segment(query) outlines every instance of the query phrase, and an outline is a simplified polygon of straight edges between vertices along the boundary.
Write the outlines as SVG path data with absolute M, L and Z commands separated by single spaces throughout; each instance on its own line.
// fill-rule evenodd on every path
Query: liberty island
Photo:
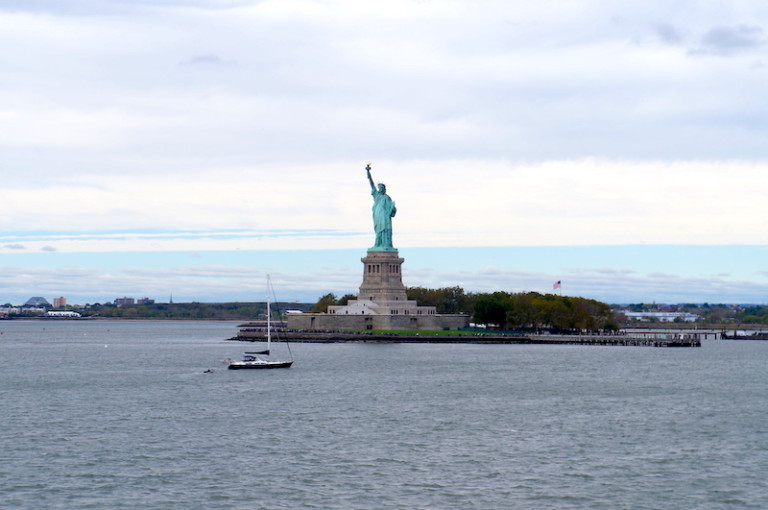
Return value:
M 323 312 L 290 314 L 286 317 L 287 335 L 291 341 L 326 342 L 347 341 L 359 341 L 358 333 L 365 332 L 367 341 L 391 341 L 392 331 L 402 331 L 397 341 L 427 341 L 445 343 L 464 342 L 608 345 L 670 347 L 699 347 L 701 343 L 699 334 L 681 335 L 670 334 L 662 338 L 641 338 L 635 335 L 626 336 L 594 334 L 586 330 L 579 335 L 533 335 L 516 333 L 480 334 L 476 332 L 463 334 L 457 331 L 470 327 L 470 315 L 462 313 L 437 314 L 437 307 L 419 305 L 417 301 L 408 298 L 402 275 L 402 267 L 405 260 L 393 245 L 393 233 L 392 218 L 398 213 L 395 203 L 387 193 L 384 183 L 374 184 L 370 163 L 364 167 L 373 199 L 372 214 L 375 242 L 362 259 L 363 277 L 356 299 L 350 299 L 344 304 L 329 305 Z M 261 337 L 261 333 L 252 334 L 247 328 L 231 339 L 252 341 Z M 380 333 L 381 338 L 369 337 L 367 331 Z

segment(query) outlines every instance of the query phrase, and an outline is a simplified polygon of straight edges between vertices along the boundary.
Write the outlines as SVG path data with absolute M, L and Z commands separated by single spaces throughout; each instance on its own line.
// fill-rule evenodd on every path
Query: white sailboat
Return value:
M 271 349 L 271 335 L 272 331 L 271 324 L 270 292 L 272 292 L 271 283 L 268 275 L 267 282 L 267 288 L 268 290 L 266 303 L 267 307 L 267 349 L 262 351 L 250 352 L 245 352 L 242 361 L 229 361 L 228 368 L 233 370 L 238 369 L 260 369 L 283 368 L 289 368 L 293 362 L 290 346 L 286 343 L 291 359 L 287 360 L 272 360 L 269 358 Z

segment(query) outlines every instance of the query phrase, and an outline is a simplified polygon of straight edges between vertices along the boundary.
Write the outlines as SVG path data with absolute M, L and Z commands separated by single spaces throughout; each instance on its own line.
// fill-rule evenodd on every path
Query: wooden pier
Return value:
M 660 335 L 648 337 L 633 336 L 627 335 L 597 335 L 593 336 L 585 335 L 540 335 L 532 336 L 532 343 L 555 344 L 622 346 L 667 347 L 701 347 L 701 339 L 699 334 L 688 334 L 678 333 L 676 334 Z

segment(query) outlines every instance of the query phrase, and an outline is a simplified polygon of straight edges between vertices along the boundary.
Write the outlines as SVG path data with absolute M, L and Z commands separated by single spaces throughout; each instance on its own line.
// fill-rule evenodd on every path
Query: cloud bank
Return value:
M 0 5 L 0 46 L 15 49 L 0 54 L 4 74 L 0 92 L 0 194 L 0 263 L 22 275 L 34 268 L 13 258 L 18 255 L 100 254 L 118 261 L 133 253 L 156 253 L 144 263 L 148 269 L 167 270 L 162 254 L 253 251 L 363 249 L 370 243 L 370 202 L 363 171 L 366 162 L 374 161 L 374 178 L 386 183 L 399 208 L 394 234 L 400 248 L 441 247 L 644 245 L 764 245 L 767 116 L 763 91 L 767 74 L 768 4 L 746 0 L 724 3 L 679 2 L 675 3 L 544 0 L 540 2 L 395 0 L 386 4 L 345 0 L 101 0 L 97 1 L 9 0 Z M 711 272 L 729 272 L 727 261 Z M 542 268 L 545 276 L 560 270 Z

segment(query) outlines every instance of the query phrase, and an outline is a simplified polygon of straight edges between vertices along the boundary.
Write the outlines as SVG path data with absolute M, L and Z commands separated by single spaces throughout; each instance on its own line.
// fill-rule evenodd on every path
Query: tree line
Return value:
M 480 294 L 474 304 L 473 317 L 475 321 L 487 324 L 503 325 L 504 329 L 514 329 L 526 331 L 538 331 L 545 330 L 558 333 L 574 333 L 618 330 L 619 326 L 609 305 L 593 299 L 545 294 L 535 292 L 519 293 L 496 292 L 489 294 Z
M 84 317 L 126 319 L 191 319 L 226 320 L 246 320 L 261 319 L 266 317 L 266 302 L 245 302 L 207 303 L 191 302 L 189 303 L 160 303 L 141 305 L 127 305 L 117 306 L 111 303 L 102 304 L 98 303 L 87 305 L 83 308 L 75 308 L 68 305 L 67 309 L 78 311 Z M 277 315 L 279 310 L 296 309 L 303 311 L 309 311 L 311 304 L 294 303 L 272 303 L 273 315 Z

